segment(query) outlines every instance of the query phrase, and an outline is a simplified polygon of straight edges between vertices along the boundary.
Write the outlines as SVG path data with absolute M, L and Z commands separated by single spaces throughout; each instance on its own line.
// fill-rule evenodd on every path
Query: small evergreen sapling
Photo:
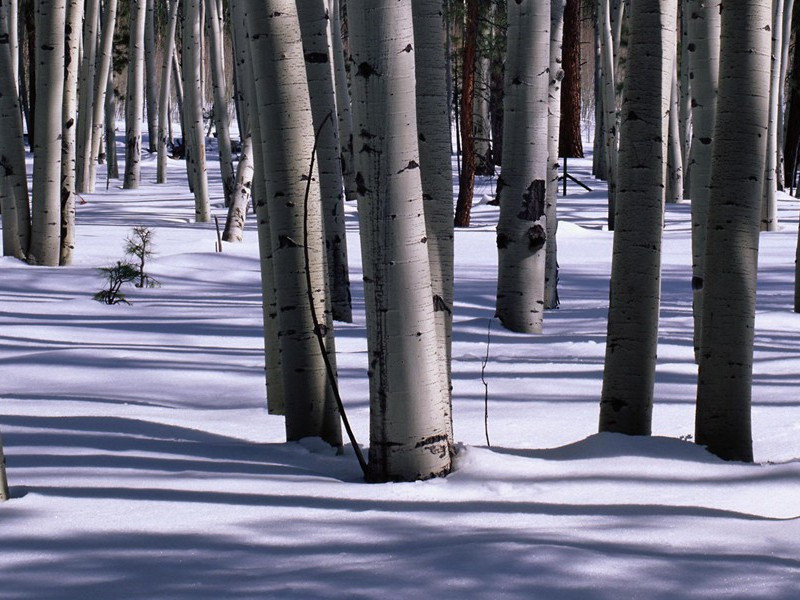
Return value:
M 120 304 L 118 303 L 131 304 L 125 297 L 121 290 L 123 284 L 132 282 L 139 278 L 140 273 L 136 266 L 127 262 L 118 261 L 115 265 L 98 269 L 107 279 L 108 283 L 108 287 L 96 293 L 93 298 L 99 302 L 111 305 Z
M 134 227 L 132 232 L 125 240 L 125 251 L 126 257 L 132 257 L 134 261 L 125 260 L 119 261 L 115 265 L 99 269 L 108 281 L 107 287 L 94 295 L 94 299 L 100 302 L 111 305 L 122 303 L 130 304 L 121 290 L 122 286 L 127 283 L 134 283 L 135 287 L 142 288 L 146 287 L 151 288 L 159 286 L 159 282 L 145 272 L 146 260 L 153 255 L 152 243 L 153 233 L 148 227 Z
M 133 227 L 132 233 L 125 239 L 125 248 L 126 256 L 132 256 L 138 264 L 138 282 L 135 286 L 141 288 L 147 287 L 149 288 L 158 287 L 158 282 L 152 277 L 145 272 L 146 260 L 153 255 L 153 250 L 152 243 L 154 232 L 148 228 L 143 226 Z

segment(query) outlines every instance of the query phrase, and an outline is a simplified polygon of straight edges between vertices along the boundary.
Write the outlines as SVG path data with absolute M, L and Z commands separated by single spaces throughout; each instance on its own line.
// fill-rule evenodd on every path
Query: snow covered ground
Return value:
M 497 207 L 475 206 L 472 228 L 456 233 L 457 270 L 454 359 L 454 426 L 461 448 L 455 473 L 445 479 L 409 484 L 365 485 L 350 449 L 340 457 L 318 442 L 283 444 L 283 419 L 266 415 L 257 248 L 252 221 L 242 244 L 214 253 L 214 226 L 195 224 L 182 163 L 170 162 L 172 184 L 155 186 L 155 160 L 143 164 L 145 184 L 140 191 L 110 190 L 88 196 L 79 208 L 75 267 L 59 269 L 31 268 L 9 258 L 0 259 L 0 420 L 13 499 L 0 506 L 0 598 L 426 598 L 800 598 L 800 316 L 791 312 L 794 252 L 799 204 L 785 196 L 781 203 L 782 231 L 762 236 L 753 418 L 756 465 L 725 464 L 691 443 L 696 372 L 691 354 L 689 205 L 668 206 L 665 234 L 664 287 L 653 438 L 596 435 L 605 335 L 611 236 L 604 228 L 604 187 L 588 193 L 573 185 L 560 204 L 561 309 L 547 314 L 545 336 L 509 334 L 493 322 L 487 367 L 490 449 L 485 444 L 482 369 L 495 289 Z M 366 347 L 355 207 L 348 206 L 349 243 L 357 321 L 336 328 L 343 396 L 360 443 L 368 445 Z M 135 224 L 154 228 L 156 253 L 151 270 L 161 288 L 128 291 L 132 306 L 104 306 L 90 299 L 103 283 L 96 269 L 122 257 L 122 241 Z M 588 182 L 589 161 L 570 161 L 574 174 Z M 217 176 L 214 213 L 224 218 Z

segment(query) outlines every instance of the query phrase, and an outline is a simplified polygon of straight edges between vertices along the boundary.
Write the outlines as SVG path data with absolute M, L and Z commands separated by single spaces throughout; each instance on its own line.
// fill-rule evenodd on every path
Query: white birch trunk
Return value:
M 545 270 L 545 309 L 554 309 L 559 307 L 559 300 L 557 287 L 558 279 L 557 244 L 557 203 L 559 168 L 559 142 L 561 111 L 561 87 L 564 74 L 562 66 L 562 52 L 565 0 L 551 0 L 550 56 L 549 77 L 548 121 L 548 180 L 546 190 L 546 199 L 545 212 L 547 227 L 546 261 Z
M 8 10 L 7 21 L 8 44 L 11 57 L 11 66 L 13 74 L 13 80 L 18 92 L 20 88 L 19 75 L 20 58 L 19 37 L 19 5 L 18 0 L 7 0 L 7 6 Z
M 714 138 L 710 201 L 708 214 L 701 347 L 699 366 L 695 439 L 716 455 L 729 460 L 753 461 L 750 414 L 758 245 L 768 122 L 772 8 L 771 0 L 750 0 L 746 2 L 726 3 L 722 15 L 719 90 Z
M 704 264 L 707 212 L 710 193 L 711 166 L 719 73 L 720 47 L 720 0 L 691 0 L 689 7 L 689 63 L 692 99 L 692 137 L 690 161 L 691 178 L 690 191 L 692 220 L 693 294 L 694 339 L 695 355 L 699 349 L 700 345 L 704 275 Z
M 311 184 L 305 215 L 304 209 L 308 170 L 315 137 L 297 9 L 293 0 L 249 0 L 248 5 L 251 52 L 260 59 L 253 62 L 263 164 L 265 173 L 274 279 L 278 304 L 278 334 L 282 365 L 287 439 L 294 440 L 315 435 L 336 446 L 341 445 L 340 419 L 316 337 L 306 278 L 310 278 L 315 311 L 326 330 L 325 346 L 329 357 L 335 366 L 335 350 L 327 298 L 324 234 L 319 186 Z M 304 231 L 304 218 L 308 220 L 308 236 Z M 311 178 L 318 180 L 316 167 Z
M 182 71 L 184 83 L 184 122 L 186 126 L 184 133 L 187 167 L 190 171 L 190 176 L 193 182 L 193 192 L 195 199 L 195 222 L 209 222 L 211 217 L 205 151 L 205 137 L 201 99 L 201 72 L 200 47 L 202 32 L 200 22 L 201 13 L 199 0 L 186 0 L 184 4 L 182 39 Z
M 3 254 L 26 260 L 30 239 L 30 213 L 29 208 L 23 130 L 18 93 L 0 93 L 0 129 L 3 133 L 0 138 L 0 202 L 3 218 Z M 0 88 L 4 90 L 16 90 L 15 73 L 9 38 L 0 35 Z M 3 20 L 0 24 L 0 34 L 9 26 L 4 11 L 0 9 L 0 16 Z M 9 0 L 0 0 L 0 8 L 6 5 Z
M 605 146 L 605 115 L 602 66 L 601 30 L 602 26 L 602 4 L 607 0 L 598 0 L 595 6 L 596 16 L 593 26 L 594 54 L 594 124 L 593 147 L 593 162 L 592 173 L 598 180 L 607 180 L 608 170 Z
M 92 105 L 92 125 L 91 140 L 88 161 L 84 168 L 88 168 L 88 174 L 84 184 L 84 192 L 91 192 L 95 191 L 97 159 L 103 135 L 103 127 L 104 123 L 103 114 L 106 109 L 107 90 L 112 86 L 109 82 L 109 78 L 113 76 L 111 65 L 114 29 L 116 24 L 117 0 L 105 0 L 103 13 L 101 39 L 98 50 L 99 54 L 94 79 L 95 90 Z M 116 159 L 116 154 L 112 151 L 111 155 Z M 114 173 L 113 177 L 118 177 L 118 173 Z
M 166 27 L 161 70 L 158 106 L 158 132 L 157 155 L 157 170 L 156 183 L 167 183 L 167 145 L 169 132 L 171 84 L 171 68 L 175 46 L 175 38 L 179 0 L 170 0 Z
M 66 0 L 38 0 L 36 11 L 37 38 L 36 49 L 36 89 L 37 103 L 35 117 L 35 124 L 31 243 L 27 261 L 36 265 L 55 266 L 59 264 L 60 245 L 62 108 L 64 80 L 64 38 L 66 11 Z
M 91 155 L 93 128 L 94 104 L 96 98 L 97 40 L 100 4 L 99 0 L 85 0 L 85 16 L 83 24 L 82 61 L 81 63 L 79 108 L 77 124 L 76 147 L 76 191 L 82 193 L 93 191 L 93 184 L 89 186 L 90 172 L 90 163 L 97 158 Z
M 691 173 L 690 164 L 690 156 L 692 124 L 691 117 L 691 90 L 689 44 L 688 8 L 690 0 L 680 0 L 679 5 L 681 12 L 680 26 L 681 40 L 679 79 L 680 85 L 680 104 L 679 108 L 680 120 L 680 130 L 681 152 L 683 163 L 683 198 L 689 198 Z
M 123 189 L 138 189 L 141 180 L 142 123 L 144 107 L 144 84 L 145 67 L 144 54 L 145 24 L 147 12 L 147 0 L 131 0 L 130 9 L 130 33 L 128 59 L 128 74 L 125 109 L 126 123 L 126 141 L 125 170 L 123 184 Z
M 786 99 L 787 79 L 789 64 L 789 55 L 792 27 L 794 0 L 786 0 L 782 28 L 783 26 L 783 42 L 781 52 L 781 64 L 779 84 L 778 115 L 778 141 L 777 145 L 778 157 L 778 173 L 777 177 L 779 189 L 784 189 L 785 176 L 785 168 L 784 151 L 786 132 L 786 115 L 787 101 Z
M 611 9 L 610 2 L 613 0 L 600 0 L 601 4 L 600 23 L 600 38 L 603 103 L 604 112 L 603 119 L 607 171 L 608 197 L 608 230 L 613 230 L 615 226 L 616 183 L 618 144 L 617 139 L 618 129 L 618 116 L 617 112 L 614 45 L 612 34 Z
M 156 62 L 155 19 L 154 0 L 146 0 L 146 14 L 144 43 L 145 51 L 145 80 L 146 110 L 148 129 L 148 149 L 150 153 L 155 153 L 157 149 L 158 125 L 158 99 L 157 84 L 158 70 Z
M 76 137 L 78 98 L 79 57 L 84 4 L 84 0 L 68 0 L 65 34 L 65 64 L 62 127 L 61 188 L 61 233 L 59 262 L 62 266 L 71 264 L 75 240 L 75 207 Z
M 543 319 L 547 228 L 545 212 L 548 171 L 548 105 L 550 30 L 550 2 L 523 0 L 508 5 L 508 55 L 506 64 L 502 171 L 498 181 L 498 194 L 500 213 L 497 231 L 498 267 L 497 316 L 506 328 L 519 333 L 541 333 Z
M 114 83 L 114 74 L 113 70 L 109 70 L 106 88 L 104 107 L 105 116 L 104 121 L 104 133 L 103 138 L 105 142 L 105 156 L 108 179 L 119 179 L 116 138 L 116 121 L 117 101 Z
M 230 242 L 241 242 L 247 214 L 247 208 L 251 197 L 253 178 L 253 147 L 252 136 L 248 134 L 244 139 L 237 168 L 235 186 L 230 204 L 222 237 L 223 241 Z
M 352 322 L 352 316 L 344 209 L 342 165 L 340 158 L 340 150 L 333 76 L 328 45 L 329 33 L 329 20 L 325 0 L 306 0 L 297 4 L 301 30 L 314 128 L 318 132 L 317 151 L 320 190 L 322 197 L 325 240 L 331 301 L 334 319 L 346 322 Z M 326 125 L 320 129 L 324 121 Z
M 279 312 L 276 295 L 265 175 L 266 169 L 264 161 L 262 141 L 255 88 L 253 67 L 246 2 L 242 0 L 233 0 L 231 6 L 234 38 L 241 44 L 242 78 L 243 95 L 247 105 L 248 123 L 253 145 L 253 180 L 252 199 L 257 218 L 261 281 L 263 301 L 262 306 L 264 333 L 265 368 L 268 413 L 278 415 L 285 415 L 285 403 L 283 389 L 283 376 L 281 354 L 279 350 Z
M 352 118 L 350 94 L 347 74 L 345 66 L 345 58 L 341 32 L 341 16 L 339 0 L 328 0 L 331 23 L 331 42 L 338 121 L 342 168 L 345 190 L 345 198 L 352 201 L 357 200 L 354 168 Z
M 629 50 L 621 115 L 618 200 L 613 249 L 607 341 L 600 415 L 600 430 L 636 435 L 650 435 L 658 332 L 661 256 L 668 122 L 664 117 L 669 109 L 676 39 L 676 5 L 674 0 L 636 0 L 631 8 Z
M 223 39 L 221 17 L 218 12 L 216 0 L 204 0 L 210 44 L 209 53 L 213 95 L 213 115 L 217 137 L 217 142 L 221 176 L 226 207 L 230 205 L 235 184 L 235 175 L 231 148 L 230 131 L 228 108 L 229 96 L 227 92 L 224 68 Z
M 783 22 L 784 0 L 773 0 L 772 39 L 772 46 L 769 113 L 768 136 L 763 195 L 761 223 L 761 231 L 776 231 L 778 227 L 777 198 L 778 182 L 777 178 L 778 156 L 778 113 L 780 109 L 779 102 L 779 89 L 781 85 L 781 59 L 783 51 Z
M 370 386 L 370 432 L 369 479 L 376 481 L 424 479 L 449 473 L 451 466 L 450 404 L 437 353 L 437 336 L 420 170 L 415 85 L 415 59 L 412 2 L 408 0 L 354 0 L 348 3 L 349 31 L 353 65 L 353 130 L 359 132 L 354 141 L 362 239 L 362 254 L 365 270 Z
M 684 189 L 683 174 L 682 141 L 680 123 L 680 95 L 678 77 L 678 61 L 676 56 L 674 61 L 669 110 L 669 131 L 666 190 L 666 203 L 678 203 L 682 201 Z

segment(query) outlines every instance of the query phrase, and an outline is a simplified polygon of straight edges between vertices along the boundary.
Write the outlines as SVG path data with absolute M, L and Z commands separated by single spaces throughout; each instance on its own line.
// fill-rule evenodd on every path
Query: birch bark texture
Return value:
M 523 333 L 541 333 L 543 324 L 547 228 L 545 210 L 548 173 L 548 112 L 550 33 L 550 2 L 522 0 L 509 4 L 505 86 L 502 172 L 498 179 L 498 194 L 500 213 L 497 230 L 498 264 L 498 279 L 496 314 L 503 326 L 512 331 Z
M 343 180 L 338 131 L 338 123 L 330 49 L 328 44 L 330 20 L 325 0 L 306 0 L 297 3 L 314 128 L 319 131 L 317 143 L 317 159 L 324 225 L 330 295 L 334 319 L 346 322 L 352 322 L 352 315 L 344 209 Z
M 773 0 L 772 39 L 770 94 L 767 153 L 765 163 L 765 170 L 761 225 L 761 231 L 776 231 L 778 227 L 777 201 L 778 181 L 777 175 L 778 167 L 778 113 L 782 108 L 779 104 L 779 89 L 781 85 L 781 59 L 783 52 L 783 24 L 784 0 Z
M 63 101 L 66 0 L 38 0 L 36 10 L 37 23 L 36 64 L 36 84 L 37 107 L 35 118 L 31 244 L 27 260 L 33 265 L 55 266 L 59 264 L 60 246 L 62 105 Z
M 83 23 L 83 32 L 82 55 L 80 79 L 80 93 L 76 145 L 76 188 L 78 192 L 85 193 L 94 190 L 93 185 L 89 187 L 90 169 L 90 162 L 97 157 L 91 155 L 94 111 L 96 80 L 99 18 L 100 4 L 99 0 L 87 0 L 85 4 L 85 15 Z
M 336 447 L 342 444 L 339 416 L 323 356 L 319 349 L 308 293 L 307 269 L 316 313 L 325 317 L 321 327 L 325 334 L 326 350 L 335 370 L 335 351 L 332 323 L 327 295 L 323 220 L 321 212 L 321 200 L 316 167 L 312 173 L 306 212 L 304 208 L 309 165 L 315 137 L 297 8 L 293 0 L 251 0 L 248 4 L 251 50 L 254 57 L 253 65 L 263 164 L 265 175 L 273 270 L 278 309 L 278 336 L 281 361 L 287 437 L 290 441 L 312 436 L 321 438 Z M 308 236 L 304 230 L 304 219 L 308 221 Z
M 608 186 L 608 230 L 614 230 L 615 226 L 616 186 L 618 155 L 618 127 L 619 121 L 617 107 L 616 80 L 616 57 L 615 50 L 616 46 L 612 33 L 612 0 L 600 0 L 599 29 L 603 103 L 603 119 L 606 167 L 606 179 Z M 618 15 L 618 22 L 622 23 L 622 14 Z
M 722 14 L 719 89 L 711 173 L 711 188 L 707 226 L 701 348 L 699 366 L 695 440 L 715 454 L 727 460 L 753 461 L 750 413 L 752 388 L 752 369 L 758 247 L 769 107 L 772 4 L 770 0 L 749 0 L 727 3 Z
M 615 222 L 606 352 L 600 413 L 600 430 L 635 435 L 650 435 L 656 361 L 661 275 L 661 251 L 668 127 L 667 115 L 670 103 L 676 40 L 676 3 L 672 0 L 636 0 L 631 7 L 629 49 L 621 114 L 618 199 Z
M 447 474 L 451 470 L 450 402 L 438 363 L 436 328 L 418 144 L 412 0 L 351 0 L 348 4 L 349 30 L 353 67 L 353 111 L 359 216 L 361 225 L 367 316 L 370 388 L 370 431 L 369 478 L 374 481 L 418 480 Z
M 450 129 L 447 84 L 448 73 L 443 41 L 444 16 L 440 5 L 424 0 L 412 0 L 416 80 L 425 84 L 416 86 L 416 118 L 420 159 L 420 170 L 433 298 L 433 304 L 439 338 L 438 355 L 449 387 L 450 362 L 452 341 L 454 245 L 453 182 L 450 151 Z
M 200 0 L 185 0 L 182 33 L 182 72 L 184 83 L 184 121 L 187 129 L 184 133 L 184 141 L 186 152 L 187 167 L 193 184 L 193 192 L 195 200 L 195 222 L 209 222 L 211 217 L 205 150 L 205 137 L 201 97 L 201 67 L 200 50 L 202 29 Z
M 9 38 L 5 33 L 9 26 L 3 5 L 8 4 L 8 0 L 0 0 L 0 44 L 0 89 L 14 91 L 0 94 L 0 131 L 4 132 L 0 137 L 0 205 L 3 217 L 3 254 L 25 260 L 30 242 L 30 211 L 28 201 L 28 193 L 22 120 L 19 99 L 15 79 L 15 72 Z
M 547 227 L 546 261 L 545 272 L 545 309 L 554 309 L 559 307 L 558 288 L 557 235 L 557 203 L 559 168 L 559 141 L 561 117 L 561 87 L 564 76 L 562 65 L 562 50 L 564 23 L 565 0 L 552 0 L 551 7 L 549 86 L 548 115 L 548 178 L 546 190 L 546 202 L 545 211 Z
M 147 0 L 131 0 L 130 9 L 130 34 L 128 60 L 128 76 L 125 108 L 126 124 L 126 139 L 125 170 L 123 184 L 123 189 L 138 189 L 141 176 L 142 128 L 144 100 L 145 51 L 144 47 Z
M 345 56 L 342 38 L 341 8 L 339 0 L 329 0 L 331 39 L 331 49 L 333 57 L 333 65 L 335 86 L 342 168 L 346 200 L 357 200 L 353 159 L 353 139 L 351 105 L 348 78 L 345 62 Z
M 699 350 L 702 327 L 702 312 L 706 227 L 711 180 L 711 167 L 719 74 L 720 46 L 720 0 L 689 0 L 689 41 L 689 75 L 691 82 L 691 107 L 692 135 L 689 165 L 691 174 L 690 189 L 692 224 L 692 279 L 695 353 Z
M 144 44 L 145 50 L 145 79 L 146 111 L 148 131 L 148 151 L 154 154 L 157 150 L 158 126 L 158 105 L 157 78 L 155 28 L 155 0 L 146 0 L 146 14 Z

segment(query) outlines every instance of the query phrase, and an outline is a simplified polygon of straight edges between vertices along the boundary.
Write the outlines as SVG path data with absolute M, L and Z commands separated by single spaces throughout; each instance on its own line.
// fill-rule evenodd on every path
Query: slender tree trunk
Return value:
M 416 80 L 426 84 L 416 86 L 417 125 L 419 144 L 420 170 L 433 298 L 433 304 L 437 333 L 437 355 L 444 384 L 443 393 L 449 397 L 451 372 L 454 262 L 453 184 L 450 148 L 451 143 L 447 83 L 448 73 L 443 41 L 444 21 L 441 6 L 426 0 L 412 0 Z
M 458 187 L 459 191 L 455 212 L 455 227 L 469 227 L 471 210 L 473 201 L 475 170 L 475 153 L 473 111 L 476 51 L 479 10 L 479 0 L 466 0 L 466 25 L 464 33 L 464 48 L 462 62 L 462 70 L 460 112 L 460 124 L 462 156 Z
M 166 27 L 162 62 L 158 109 L 157 177 L 156 183 L 167 183 L 167 151 L 169 122 L 171 117 L 169 109 L 171 84 L 171 68 L 175 47 L 175 37 L 179 0 L 170 0 L 168 16 Z
M 604 116 L 603 120 L 605 131 L 605 146 L 607 169 L 608 199 L 608 230 L 614 230 L 615 226 L 616 181 L 617 165 L 617 136 L 618 118 L 616 104 L 616 91 L 614 43 L 612 36 L 611 9 L 610 0 L 600 0 L 602 9 L 600 22 L 602 73 L 602 81 Z
M 125 108 L 126 120 L 126 147 L 124 180 L 123 189 L 138 189 L 141 180 L 142 123 L 144 107 L 145 41 L 145 25 L 147 10 L 147 0 L 131 0 L 129 53 L 128 54 L 128 76 Z
M 104 103 L 105 108 L 104 129 L 105 152 L 107 175 L 108 179 L 119 179 L 119 167 L 117 155 L 116 136 L 117 95 L 115 90 L 114 81 L 114 74 L 113 70 L 109 70 Z
M 680 93 L 679 119 L 682 162 L 683 160 L 683 198 L 689 198 L 691 186 L 691 171 L 690 152 L 692 140 L 691 78 L 690 73 L 691 69 L 689 47 L 690 42 L 689 31 L 689 10 L 691 0 L 679 0 L 681 46 L 680 47 L 679 75 Z
M 63 98 L 61 176 L 61 224 L 59 264 L 63 265 L 71 264 L 75 240 L 75 201 L 76 145 L 76 126 L 78 106 L 78 85 L 80 41 L 84 8 L 84 0 L 68 0 L 65 33 L 65 81 Z
M 145 51 L 145 89 L 147 109 L 148 139 L 148 151 L 154 154 L 157 150 L 158 126 L 158 95 L 157 86 L 158 70 L 156 62 L 155 19 L 154 0 L 146 0 L 146 14 L 144 43 Z
M 228 107 L 229 95 L 227 95 L 224 67 L 222 20 L 217 10 L 217 0 L 204 0 L 206 20 L 208 27 L 210 46 L 209 56 L 213 93 L 213 114 L 216 132 L 221 176 L 226 207 L 230 205 L 235 184 L 235 176 L 231 147 Z
M 352 120 L 349 88 L 345 62 L 345 56 L 342 41 L 342 35 L 339 0 L 329 0 L 329 9 L 331 21 L 331 47 L 332 51 L 336 101 L 338 121 L 342 168 L 345 190 L 345 199 L 350 200 L 357 200 L 354 167 Z
M 19 64 L 20 58 L 19 35 L 19 11 L 18 0 L 6 0 L 7 8 L 8 12 L 7 17 L 6 31 L 8 35 L 8 46 L 10 54 L 11 66 L 15 86 L 19 94 L 20 84 L 20 77 Z
M 50 266 L 59 265 L 60 244 L 62 107 L 64 82 L 64 38 L 66 11 L 66 0 L 38 0 L 37 7 L 36 84 L 39 107 L 36 113 L 36 136 L 34 142 L 33 189 L 31 241 L 28 259 L 31 264 Z
M 84 182 L 84 192 L 93 192 L 95 188 L 97 159 L 99 153 L 103 130 L 103 113 L 106 107 L 107 90 L 114 85 L 109 85 L 109 77 L 113 77 L 111 66 L 113 43 L 113 36 L 116 22 L 117 6 L 117 0 L 105 0 L 103 12 L 101 39 L 99 49 L 99 56 L 94 81 L 95 90 L 92 105 L 92 128 L 90 149 L 84 169 L 88 168 L 88 173 Z M 112 158 L 116 160 L 116 152 L 111 152 Z M 112 163 L 108 164 L 110 174 L 111 170 Z M 114 173 L 113 177 L 118 177 L 118 173 Z
M 701 347 L 699 367 L 695 440 L 715 454 L 727 460 L 753 461 L 750 416 L 758 243 L 768 123 L 772 6 L 771 0 L 749 0 L 745 2 L 726 3 L 722 14 L 719 89 L 715 128 L 705 256 L 705 273 Z
M 784 0 L 773 0 L 772 41 L 769 118 L 767 152 L 765 170 L 761 225 L 761 231 L 774 231 L 778 230 L 777 196 L 778 184 L 777 177 L 778 155 L 778 112 L 782 109 L 779 105 L 779 90 L 781 83 L 780 77 L 782 69 L 780 60 L 783 52 L 783 22 Z
M 342 445 L 339 418 L 323 358 L 318 346 L 306 279 L 310 278 L 315 310 L 327 332 L 325 343 L 329 358 L 336 364 L 332 322 L 327 298 L 324 235 L 319 185 L 310 185 L 307 203 L 305 199 L 309 164 L 315 137 L 297 9 L 293 0 L 250 0 L 248 6 L 251 52 L 260 59 L 253 62 L 263 164 L 265 169 L 272 261 L 278 306 L 278 333 L 283 375 L 287 440 L 296 440 L 310 436 L 317 436 L 336 446 Z M 318 180 L 316 167 L 311 178 Z M 308 228 L 305 236 L 304 219 Z
M 76 138 L 76 190 L 81 193 L 93 191 L 93 184 L 89 186 L 90 170 L 90 163 L 97 158 L 91 155 L 93 127 L 94 103 L 96 99 L 95 91 L 97 78 L 97 39 L 100 4 L 99 0 L 85 0 L 85 16 L 83 24 L 82 60 L 79 87 L 80 91 Z
M 602 20 L 602 4 L 607 0 L 598 0 L 593 6 L 594 17 L 593 21 L 594 43 L 594 117 L 593 156 L 592 175 L 598 179 L 606 181 L 608 173 L 608 167 L 606 159 L 605 140 L 605 114 L 602 67 L 602 44 L 601 40 Z
M 26 78 L 24 66 L 27 66 L 27 106 L 28 106 L 26 122 L 30 149 L 33 149 L 35 137 L 35 119 L 37 94 L 36 85 L 36 28 L 36 0 L 24 0 L 22 5 L 23 11 L 23 26 L 24 32 L 21 36 L 27 43 L 27 61 L 20 51 L 20 81 L 24 82 Z
M 201 79 L 200 42 L 202 38 L 200 0 L 185 0 L 184 6 L 182 40 L 182 70 L 184 82 L 184 121 L 187 128 L 184 132 L 185 155 L 193 186 L 195 201 L 195 222 L 210 222 L 211 215 L 205 152 L 205 141 L 201 100 Z
M 498 271 L 497 316 L 505 328 L 522 333 L 541 333 L 543 317 L 547 228 L 545 212 L 548 171 L 548 102 L 550 39 L 550 3 L 536 0 L 523 0 L 508 5 L 508 52 L 506 65 L 504 146 L 503 169 L 498 180 L 498 194 L 500 209 L 497 238 L 499 257 Z
M 559 168 L 559 136 L 561 116 L 561 85 L 564 75 L 562 67 L 562 49 L 565 0 L 551 0 L 550 57 L 549 78 L 548 113 L 548 179 L 546 189 L 546 204 L 545 209 L 547 236 L 546 252 L 544 309 L 556 309 L 559 305 L 558 287 L 557 232 L 557 203 Z
M 236 181 L 231 203 L 228 212 L 225 226 L 222 236 L 223 241 L 230 242 L 241 242 L 247 213 L 247 208 L 251 195 L 253 179 L 253 145 L 251 135 L 247 135 L 244 139 L 237 168 Z
M 669 109 L 676 41 L 675 36 L 676 8 L 675 0 L 636 0 L 631 9 L 629 46 L 621 119 L 618 200 L 613 250 L 607 341 L 600 415 L 600 430 L 636 435 L 650 435 L 657 346 L 660 293 L 661 243 L 663 225 L 664 187 L 667 148 L 668 122 L 663 118 Z
M 785 117 L 788 110 L 786 96 L 790 46 L 794 5 L 794 0 L 786 0 L 782 27 L 783 31 L 782 35 L 783 41 L 781 52 L 781 65 L 779 82 L 778 115 L 778 139 L 777 143 L 778 159 L 777 180 L 779 189 L 783 190 L 786 178 L 785 149 L 786 128 Z
M 418 139 L 415 82 L 415 59 L 412 2 L 408 0 L 350 0 L 348 8 L 352 62 L 359 67 L 353 78 L 353 106 L 354 130 L 360 132 L 355 147 L 361 224 L 371 384 L 369 478 L 374 481 L 415 480 L 447 474 L 451 468 L 450 404 L 437 355 L 437 335 L 426 228 Z
M 490 82 L 491 60 L 486 48 L 491 37 L 494 5 L 491 0 L 479 0 L 477 36 L 478 47 L 476 51 L 473 93 L 473 134 L 476 164 L 475 169 L 476 175 L 491 176 L 495 174 L 495 167 L 492 155 L 491 124 L 490 119 Z
M 0 501 L 4 501 L 10 498 L 9 490 L 7 481 L 5 457 L 3 453 L 2 441 L 0 438 Z
M 789 104 L 787 108 L 787 113 L 785 127 L 786 133 L 784 147 L 786 168 L 785 173 L 785 185 L 794 187 L 798 157 L 798 150 L 800 139 L 800 44 L 795 42 L 792 63 L 792 69 L 788 80 L 789 94 Z
M 329 14 L 324 0 L 307 0 L 296 4 L 300 23 L 314 129 L 318 131 L 317 152 L 322 209 L 330 291 L 330 299 L 333 310 L 333 319 L 351 323 L 352 315 L 344 208 L 342 167 L 338 134 L 338 125 L 333 76 L 328 45 Z
M 666 190 L 666 203 L 678 203 L 682 201 L 684 188 L 683 177 L 682 141 L 680 129 L 680 95 L 678 79 L 678 61 L 676 56 L 674 61 L 669 111 L 669 133 Z
M 692 221 L 693 293 L 694 337 L 695 356 L 699 350 L 700 345 L 704 274 L 704 264 L 707 216 L 710 193 L 712 158 L 719 72 L 720 48 L 720 0 L 691 0 L 689 6 L 689 64 L 692 99 L 692 137 L 690 161 L 691 179 L 690 190 Z
M 0 140 L 0 202 L 3 218 L 3 254 L 25 260 L 27 255 L 30 239 L 30 220 L 23 131 L 19 101 L 19 94 L 13 92 L 0 94 Z M 0 90 L 16 90 L 15 73 L 10 46 L 9 38 L 0 35 Z M 5 20 L 2 8 L 6 0 L 0 0 L 0 34 L 9 26 Z
M 581 46 L 580 33 L 581 29 L 580 14 L 580 0 L 567 0 L 564 15 L 564 25 L 562 55 L 562 64 L 564 76 L 561 86 L 561 119 L 559 131 L 559 157 L 579 158 L 584 156 L 581 132 Z

